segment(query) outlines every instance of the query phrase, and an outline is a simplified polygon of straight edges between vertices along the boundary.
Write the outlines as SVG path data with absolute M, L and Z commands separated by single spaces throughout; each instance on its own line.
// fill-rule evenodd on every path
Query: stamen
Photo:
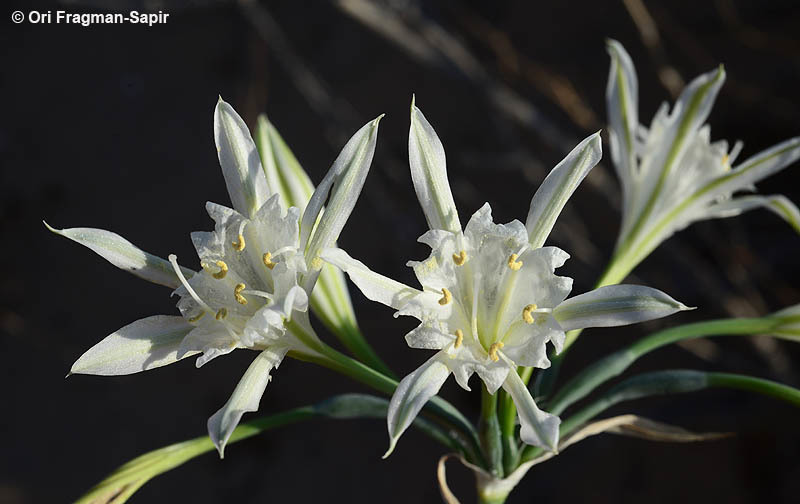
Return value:
M 175 272 L 180 281 L 183 286 L 191 296 L 205 311 L 212 312 L 211 308 L 201 299 L 187 281 L 180 268 L 177 262 L 177 256 L 173 254 L 168 255 L 168 259 L 172 265 Z
M 522 315 L 523 320 L 528 324 L 532 324 L 534 322 L 534 318 L 531 313 L 538 308 L 536 304 L 529 304 L 523 308 Z
M 495 362 L 499 361 L 498 351 L 504 347 L 504 343 L 502 342 L 496 342 L 491 345 L 488 353 L 490 358 Z
M 318 256 L 311 261 L 311 266 L 316 270 L 322 269 L 323 263 L 322 259 Z
M 231 243 L 235 250 L 239 251 L 240 253 L 245 247 L 245 241 L 244 236 L 240 233 L 237 240 L 232 242 Z
M 201 311 L 196 315 L 187 319 L 189 323 L 194 323 L 200 320 L 206 313 L 205 311 Z
M 511 254 L 511 255 L 508 260 L 507 264 L 509 268 L 513 271 L 517 271 L 523 266 L 523 262 L 521 261 L 517 261 L 518 255 L 518 254 Z
M 456 340 L 454 344 L 453 348 L 458 348 L 462 345 L 463 341 L 463 336 L 464 338 L 463 332 L 460 328 L 455 331 Z
M 443 296 L 438 302 L 442 306 L 446 305 L 450 303 L 452 299 L 452 295 L 450 291 L 446 288 L 442 288 L 442 292 Z
M 468 258 L 467 254 L 465 250 L 461 250 L 458 254 L 454 254 L 452 255 L 454 263 L 458 266 L 460 266 L 464 265 Z
M 277 263 L 276 263 L 271 260 L 272 256 L 271 252 L 266 252 L 262 257 L 264 265 L 271 270 L 275 267 Z
M 246 305 L 248 301 L 241 293 L 246 287 L 244 283 L 238 283 L 234 288 L 234 295 L 237 302 L 243 305 Z
M 227 317 L 228 312 L 226 308 L 220 308 L 222 309 L 218 310 L 215 316 L 216 320 L 218 320 L 218 321 L 223 319 Z
M 228 271 L 228 267 L 226 263 L 222 260 L 218 260 L 215 264 L 220 268 L 220 272 L 212 273 L 212 276 L 217 279 L 224 279 Z
M 729 155 L 727 153 L 725 154 L 724 154 L 722 158 L 722 162 L 723 168 L 728 172 L 731 168 Z

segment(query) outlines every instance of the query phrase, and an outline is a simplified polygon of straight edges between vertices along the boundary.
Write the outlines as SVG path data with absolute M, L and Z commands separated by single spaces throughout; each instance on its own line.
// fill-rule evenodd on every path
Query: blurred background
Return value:
M 724 62 L 729 76 L 710 118 L 713 139 L 745 140 L 744 158 L 800 132 L 800 7 L 795 0 L 559 2 L 366 0 L 241 2 L 239 1 L 5 2 L 0 39 L 4 104 L 0 127 L 0 224 L 3 272 L 0 276 L 0 365 L 3 386 L 0 503 L 62 502 L 74 499 L 118 466 L 143 452 L 205 433 L 205 420 L 225 402 L 253 355 L 242 350 L 198 370 L 190 360 L 135 376 L 111 378 L 63 375 L 86 349 L 117 328 L 149 314 L 177 314 L 168 291 L 125 274 L 82 247 L 46 232 L 42 218 L 56 227 L 90 226 L 113 230 L 158 256 L 174 253 L 191 264 L 190 231 L 212 229 L 203 202 L 229 203 L 213 145 L 212 112 L 219 93 L 252 125 L 261 111 L 269 115 L 314 181 L 319 182 L 347 138 L 363 123 L 385 111 L 372 172 L 339 244 L 377 271 L 413 283 L 406 260 L 427 257 L 428 249 L 414 240 L 427 229 L 414 195 L 407 166 L 408 107 L 412 92 L 444 143 L 455 199 L 463 221 L 488 200 L 498 223 L 525 217 L 531 196 L 545 175 L 580 139 L 605 126 L 606 36 L 621 40 L 633 57 L 640 81 L 640 119 L 647 124 L 661 101 L 674 99 L 684 83 Z M 795 502 L 800 491 L 800 410 L 766 398 L 716 389 L 698 394 L 649 399 L 620 405 L 606 415 L 631 412 L 694 430 L 735 432 L 737 436 L 709 443 L 663 444 L 609 435 L 592 438 L 531 471 L 508 502 Z M 212 452 L 146 484 L 131 502 L 315 502 L 439 502 L 434 469 L 443 449 L 410 430 L 389 460 L 380 460 L 387 441 L 384 421 L 318 421 L 283 428 L 229 447 L 223 462 Z M 760 209 L 739 218 L 700 223 L 672 238 L 640 266 L 628 282 L 650 284 L 699 309 L 646 325 L 593 331 L 583 336 L 566 362 L 562 377 L 660 327 L 718 317 L 762 315 L 800 301 L 800 238 L 778 217 Z M 566 208 L 550 240 L 573 256 L 559 272 L 575 278 L 575 293 L 590 289 L 610 255 L 619 225 L 619 190 L 611 165 L 604 161 L 586 180 Z M 661 349 L 638 362 L 630 373 L 674 367 L 738 372 L 800 385 L 799 347 L 762 337 L 703 340 Z M 320 400 L 336 393 L 367 390 L 323 369 L 288 359 L 277 371 L 258 412 L 264 415 Z M 352 291 L 363 332 L 400 376 L 427 359 L 425 352 L 407 349 L 402 335 L 415 324 Z M 60 10 L 72 12 L 143 11 L 170 13 L 167 24 L 83 26 L 12 24 L 11 11 Z M 759 185 L 762 194 L 781 193 L 800 203 L 797 165 Z M 447 469 L 455 494 L 472 503 L 473 481 L 468 471 L 452 463 Z M 479 397 L 463 392 L 451 379 L 442 394 L 476 419 Z

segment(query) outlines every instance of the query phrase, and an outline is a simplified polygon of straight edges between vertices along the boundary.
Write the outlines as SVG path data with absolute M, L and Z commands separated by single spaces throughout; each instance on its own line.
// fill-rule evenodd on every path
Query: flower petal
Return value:
M 302 218 L 300 246 L 305 252 L 307 263 L 310 267 L 303 286 L 309 293 L 312 289 L 322 265 L 316 260 L 323 249 L 333 246 L 351 213 L 359 196 L 372 162 L 377 139 L 378 126 L 383 114 L 364 126 L 349 140 L 312 196 Z M 328 204 L 318 223 L 314 225 L 330 193 Z
M 271 347 L 261 352 L 250 365 L 240 380 L 230 398 L 222 408 L 209 418 L 207 425 L 209 434 L 221 457 L 224 458 L 224 449 L 228 439 L 239 422 L 244 413 L 257 410 L 264 391 L 271 378 L 270 373 L 273 368 L 277 368 L 288 351 L 288 347 Z
M 608 327 L 626 325 L 667 316 L 679 311 L 692 309 L 677 301 L 661 291 L 649 287 L 633 285 L 614 285 L 602 287 L 566 300 L 553 310 L 553 315 L 565 331 L 590 327 Z
M 707 217 L 712 218 L 733 217 L 752 209 L 763 207 L 777 214 L 785 220 L 800 234 L 800 210 L 787 197 L 780 195 L 763 196 L 755 195 L 734 198 L 711 206 Z
M 532 248 L 538 248 L 544 244 L 564 206 L 578 186 L 592 168 L 598 163 L 602 156 L 602 150 L 600 133 L 596 132 L 582 141 L 550 172 L 534 195 L 532 199 L 526 222 L 526 226 Z
M 259 159 L 259 155 L 246 124 L 233 108 L 220 97 L 216 106 L 214 116 L 214 135 L 221 167 L 230 198 L 234 208 L 240 213 L 248 218 L 252 218 L 256 212 L 267 200 L 270 194 L 269 188 Z
M 636 130 L 639 125 L 638 114 L 638 82 L 633 63 L 628 53 L 618 41 L 610 39 L 607 42 L 607 50 L 611 58 L 606 95 L 609 125 L 609 138 L 611 146 L 611 156 L 623 189 L 624 202 L 623 215 L 628 214 L 625 210 L 628 206 L 631 195 L 632 187 L 635 181 L 637 167 L 634 147 Z
M 72 366 L 70 374 L 86 374 L 108 376 L 125 375 L 140 372 L 170 364 L 189 354 L 188 352 L 178 358 L 178 350 L 182 340 L 193 328 L 183 317 L 176 316 L 156 315 L 136 321 L 114 332 L 86 351 Z
M 409 152 L 409 161 L 414 188 L 430 229 L 440 229 L 456 233 L 461 231 L 461 226 L 447 176 L 445 152 L 442 143 L 433 128 L 424 116 L 420 109 L 416 107 L 412 97 L 411 112 L 411 121 L 408 144 Z
M 450 372 L 449 368 L 440 360 L 447 357 L 440 353 L 435 355 L 416 370 L 401 380 L 390 402 L 387 421 L 390 440 L 390 445 L 383 458 L 388 457 L 394 449 L 398 439 L 411 424 L 421 409 L 430 398 L 437 394 Z
M 346 273 L 367 298 L 399 310 L 413 297 L 421 293 L 420 291 L 404 284 L 374 272 L 361 262 L 352 258 L 344 250 L 336 248 L 330 248 L 322 251 L 320 257 L 326 261 L 336 266 Z
M 55 229 L 45 222 L 45 226 L 52 232 L 70 239 L 87 247 L 117 267 L 148 281 L 175 289 L 181 285 L 171 264 L 166 260 L 143 251 L 124 238 L 117 234 L 109 231 L 93 228 L 81 228 Z M 191 269 L 182 268 L 184 275 L 190 278 L 194 273 Z
M 295 206 L 302 212 L 305 208 L 314 191 L 314 186 L 311 180 L 277 130 L 263 113 L 258 118 L 255 134 L 255 140 L 269 188 L 277 192 L 286 207 Z
M 560 419 L 556 416 L 545 412 L 539 409 L 529 391 L 515 370 L 510 371 L 502 387 L 508 392 L 516 406 L 521 425 L 520 436 L 523 442 L 527 444 L 542 447 L 554 452 L 557 450 L 559 434 Z

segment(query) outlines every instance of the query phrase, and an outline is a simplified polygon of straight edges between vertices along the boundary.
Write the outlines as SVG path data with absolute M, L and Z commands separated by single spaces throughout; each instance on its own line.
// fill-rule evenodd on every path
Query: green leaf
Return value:
M 175 444 L 146 453 L 123 465 L 77 500 L 75 504 L 120 504 L 127 501 L 139 488 L 152 478 L 169 471 L 200 455 L 215 449 L 210 437 L 203 436 L 194 439 Z M 256 435 L 268 430 L 318 417 L 341 419 L 368 418 L 386 418 L 388 401 L 382 398 L 361 394 L 345 394 L 332 397 L 315 405 L 301 407 L 264 417 L 238 426 L 228 440 L 228 445 Z M 422 418 L 417 418 L 413 425 L 451 449 L 460 451 L 460 447 L 442 429 Z

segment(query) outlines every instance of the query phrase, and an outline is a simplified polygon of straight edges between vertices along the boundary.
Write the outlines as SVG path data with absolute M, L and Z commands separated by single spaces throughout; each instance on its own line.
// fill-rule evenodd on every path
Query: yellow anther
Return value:
M 215 316 L 216 320 L 221 320 L 226 318 L 228 313 L 228 312 L 226 308 L 220 308 L 217 312 Z
M 240 233 L 237 240 L 232 242 L 231 243 L 235 250 L 236 250 L 240 252 L 244 249 L 246 244 L 245 241 L 244 236 Z
M 271 252 L 266 252 L 262 257 L 264 265 L 271 270 L 275 267 L 277 263 L 276 263 L 271 260 L 272 256 Z
M 221 260 L 219 260 L 215 263 L 220 269 L 221 270 L 215 273 L 212 273 L 212 276 L 217 279 L 223 279 L 226 275 L 228 271 L 228 267 L 226 263 Z
M 523 266 L 523 262 L 521 261 L 517 261 L 518 255 L 516 254 L 511 254 L 511 255 L 508 260 L 507 264 L 509 268 L 513 271 L 517 271 Z
M 321 269 L 323 265 L 323 260 L 319 257 L 315 257 L 311 262 L 311 266 L 315 269 L 317 270 Z
M 496 362 L 499 360 L 499 356 L 497 354 L 498 351 L 504 347 L 504 343 L 502 342 L 496 342 L 491 345 L 489 349 L 489 356 L 492 360 L 492 361 Z
M 724 154 L 722 158 L 722 163 L 723 167 L 727 170 L 730 170 L 731 168 L 729 162 L 729 156 L 728 154 Z
M 238 283 L 234 288 L 234 295 L 237 302 L 243 305 L 246 305 L 248 301 L 241 293 L 246 287 L 244 283 Z
M 462 345 L 463 341 L 463 336 L 464 338 L 463 332 L 460 328 L 455 331 L 456 340 L 453 347 L 457 349 L 458 348 Z
M 198 321 L 204 316 L 206 312 L 205 311 L 201 311 L 201 312 L 194 316 L 188 319 L 188 322 L 193 323 L 194 323 Z
M 440 305 L 444 306 L 451 302 L 452 298 L 452 295 L 450 291 L 446 288 L 442 288 L 442 291 L 443 297 L 438 301 Z
M 467 254 L 465 250 L 461 250 L 458 254 L 454 254 L 452 255 L 454 263 L 458 266 L 460 266 L 464 265 L 468 258 Z
M 523 320 L 530 325 L 534 322 L 534 318 L 532 312 L 538 308 L 536 304 L 529 304 L 523 308 L 522 315 Z

